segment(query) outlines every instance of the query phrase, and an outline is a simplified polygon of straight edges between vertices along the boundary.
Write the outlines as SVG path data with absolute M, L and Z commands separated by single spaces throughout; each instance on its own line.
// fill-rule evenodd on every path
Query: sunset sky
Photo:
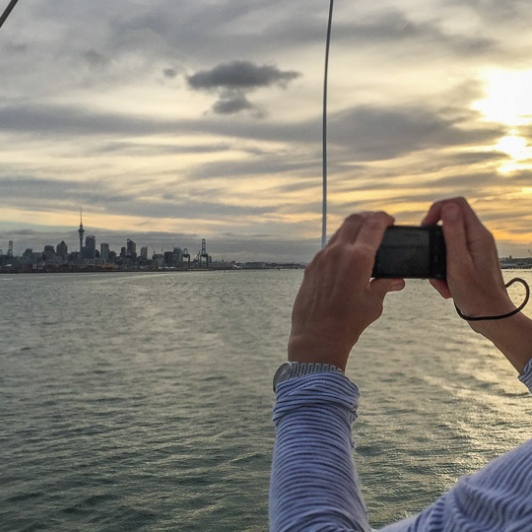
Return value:
M 9 239 L 15 241 L 15 253 L 65 240 L 71 252 L 79 248 L 77 231 L 81 207 L 86 232 L 118 249 L 130 238 L 153 251 L 187 246 L 194 255 L 206 237 L 208 250 L 216 259 L 307 260 L 319 249 L 321 233 L 321 113 L 328 0 L 134 0 L 126 1 L 20 0 L 0 32 L 0 248 L 6 251 Z M 418 224 L 433 200 L 456 195 L 465 195 L 497 238 L 500 255 L 528 256 L 532 245 L 532 7 L 530 0 L 451 0 L 335 1 L 329 80 L 329 234 L 350 211 L 385 209 L 402 224 Z M 9 1 L 1 0 L 0 11 Z

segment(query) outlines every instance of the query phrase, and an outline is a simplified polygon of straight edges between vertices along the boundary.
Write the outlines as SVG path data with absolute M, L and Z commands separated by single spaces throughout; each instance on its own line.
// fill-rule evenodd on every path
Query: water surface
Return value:
M 0 530 L 104 531 L 127 530 L 267 531 L 267 499 L 273 437 L 271 376 L 285 355 L 292 302 L 302 277 L 301 271 L 242 271 L 238 272 L 185 272 L 161 274 L 88 274 L 0 276 L 0 293 L 2 297 L 0 371 Z M 424 281 L 409 281 L 405 292 L 389 295 L 382 320 L 371 326 L 355 348 L 347 373 L 362 389 L 361 409 L 355 427 L 358 465 L 373 526 L 378 526 L 420 509 L 453 484 L 458 476 L 471 472 L 495 456 L 528 439 L 532 403 L 511 367 L 490 344 L 475 334 L 455 314 L 450 303 L 443 300 Z

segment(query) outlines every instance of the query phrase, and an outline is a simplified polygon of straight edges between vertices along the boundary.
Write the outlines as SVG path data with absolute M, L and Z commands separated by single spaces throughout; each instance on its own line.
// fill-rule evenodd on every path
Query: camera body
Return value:
M 432 225 L 430 226 L 391 226 L 386 229 L 382 242 L 377 252 L 372 274 L 373 277 L 397 278 L 425 278 L 446 279 L 446 249 L 442 226 Z

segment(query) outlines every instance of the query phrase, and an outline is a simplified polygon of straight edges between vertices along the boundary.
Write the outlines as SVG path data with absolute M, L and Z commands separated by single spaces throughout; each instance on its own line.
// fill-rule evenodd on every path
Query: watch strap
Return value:
M 277 385 L 284 381 L 310 374 L 319 373 L 332 372 L 343 373 L 343 371 L 335 365 L 326 363 L 315 363 L 293 362 L 284 362 L 279 368 L 274 376 L 273 385 L 274 393 L 276 390 Z

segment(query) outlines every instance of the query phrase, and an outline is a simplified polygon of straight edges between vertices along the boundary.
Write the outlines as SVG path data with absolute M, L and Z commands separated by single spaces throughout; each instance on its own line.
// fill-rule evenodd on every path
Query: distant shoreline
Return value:
M 39 274 L 109 274 L 132 273 L 169 273 L 188 273 L 201 272 L 205 273 L 212 272 L 231 272 L 289 270 L 304 270 L 306 266 L 303 264 L 281 264 L 274 266 L 226 267 L 198 268 L 172 268 L 150 269 L 113 269 L 82 267 L 82 268 L 57 269 L 0 269 L 0 275 Z M 532 266 L 501 266 L 502 271 L 528 271 L 532 270 Z
M 278 265 L 235 267 L 229 265 L 226 267 L 190 268 L 127 269 L 90 267 L 68 268 L 15 269 L 4 268 L 0 269 L 0 274 L 60 274 L 99 273 L 103 274 L 130 273 L 167 273 L 218 272 L 222 271 L 227 272 L 260 271 L 285 270 L 305 270 L 305 264 L 276 264 Z

